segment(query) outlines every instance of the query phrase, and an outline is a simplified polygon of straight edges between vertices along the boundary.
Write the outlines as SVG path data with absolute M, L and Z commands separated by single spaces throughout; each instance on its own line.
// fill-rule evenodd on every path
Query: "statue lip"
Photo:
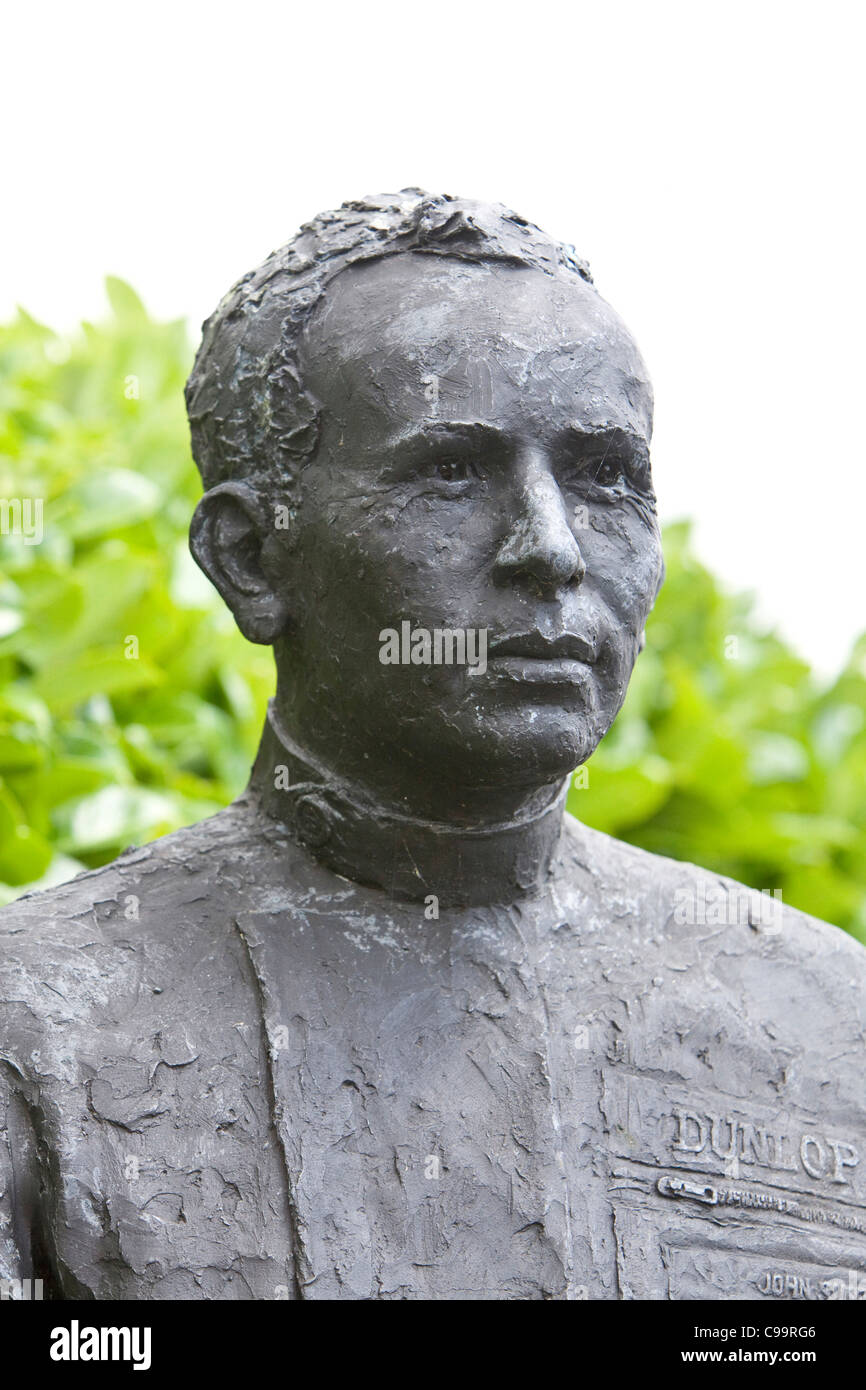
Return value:
M 511 657 L 534 661 L 568 662 L 575 661 L 590 665 L 596 662 L 598 654 L 596 646 L 588 639 L 575 633 L 567 632 L 552 638 L 545 637 L 537 628 L 528 632 L 510 635 L 491 641 L 488 647 L 488 660 Z

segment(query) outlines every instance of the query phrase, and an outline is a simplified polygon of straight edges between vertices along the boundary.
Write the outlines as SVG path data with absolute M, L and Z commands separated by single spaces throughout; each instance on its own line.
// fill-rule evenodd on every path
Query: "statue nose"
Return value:
M 551 592 L 566 586 L 580 584 L 586 572 L 586 566 L 577 541 L 571 529 L 561 492 L 548 467 L 536 466 L 531 468 L 522 492 L 522 504 L 514 524 L 498 551 L 494 565 L 494 578 L 502 584 L 526 578 L 544 591 Z

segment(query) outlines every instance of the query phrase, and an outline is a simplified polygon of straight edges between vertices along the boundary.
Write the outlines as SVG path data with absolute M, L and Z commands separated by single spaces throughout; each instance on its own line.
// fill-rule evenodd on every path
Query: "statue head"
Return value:
M 312 756 L 396 807 L 440 820 L 501 814 L 556 785 L 591 754 L 621 707 L 663 569 L 649 461 L 653 398 L 645 366 L 624 324 L 595 290 L 586 264 L 512 211 L 407 189 L 399 195 L 369 198 L 321 215 L 234 287 L 208 321 L 186 392 L 194 452 L 206 490 L 192 523 L 191 548 L 250 640 L 274 646 L 277 671 L 276 706 L 284 726 Z

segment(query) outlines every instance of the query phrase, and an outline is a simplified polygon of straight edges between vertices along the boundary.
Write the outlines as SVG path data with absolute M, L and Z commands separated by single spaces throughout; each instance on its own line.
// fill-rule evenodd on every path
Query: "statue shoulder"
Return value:
M 764 892 L 694 865 L 657 856 L 583 827 L 570 826 L 572 864 L 565 874 L 573 903 L 575 958 L 585 967 L 583 955 L 591 950 L 613 1004 L 625 999 L 636 1050 L 651 1067 L 683 1076 L 697 1093 L 714 1084 L 721 1095 L 768 1098 L 772 1105 L 791 1102 L 842 1125 L 847 1117 L 866 1141 L 861 1059 L 866 1028 L 866 950 L 853 936 L 786 903 L 768 884 Z
M 747 956 L 771 970 L 779 989 L 783 969 L 802 971 L 816 986 L 823 979 L 831 985 L 852 981 L 862 990 L 866 984 L 866 949 L 854 936 L 786 902 L 780 888 L 773 884 L 750 886 L 689 862 L 663 857 L 589 828 L 568 817 L 567 840 L 570 863 L 568 878 L 574 883 L 586 882 L 591 898 L 603 904 L 617 903 L 620 915 L 643 929 L 659 932 L 669 951 L 690 944 L 706 959 L 721 955 L 729 958 Z
M 0 910 L 0 1052 L 8 1057 L 38 1054 L 47 1030 L 62 1028 L 66 1036 L 81 1039 L 86 1030 L 124 1025 L 124 1013 L 146 988 L 160 994 L 167 983 L 176 984 L 209 937 L 218 936 L 231 912 L 233 887 L 221 893 L 216 883 L 223 869 L 230 875 L 233 857 L 242 857 L 254 837 L 242 807 L 235 805 L 215 816 L 140 847 L 130 849 L 111 863 L 45 890 L 27 894 Z

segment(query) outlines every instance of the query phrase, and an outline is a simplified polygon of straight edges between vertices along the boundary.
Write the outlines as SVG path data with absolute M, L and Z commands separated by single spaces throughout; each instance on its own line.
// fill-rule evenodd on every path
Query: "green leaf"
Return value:
M 117 319 L 123 321 L 131 320 L 135 323 L 144 323 L 147 319 L 147 313 L 143 303 L 137 294 L 127 282 L 120 278 L 108 274 L 105 278 L 106 293 L 113 312 Z
M 177 801 L 170 795 L 138 787 L 112 786 L 59 808 L 54 818 L 60 847 L 67 853 L 85 855 L 101 850 L 110 850 L 114 853 L 131 844 L 137 844 L 162 834 L 179 824 Z

